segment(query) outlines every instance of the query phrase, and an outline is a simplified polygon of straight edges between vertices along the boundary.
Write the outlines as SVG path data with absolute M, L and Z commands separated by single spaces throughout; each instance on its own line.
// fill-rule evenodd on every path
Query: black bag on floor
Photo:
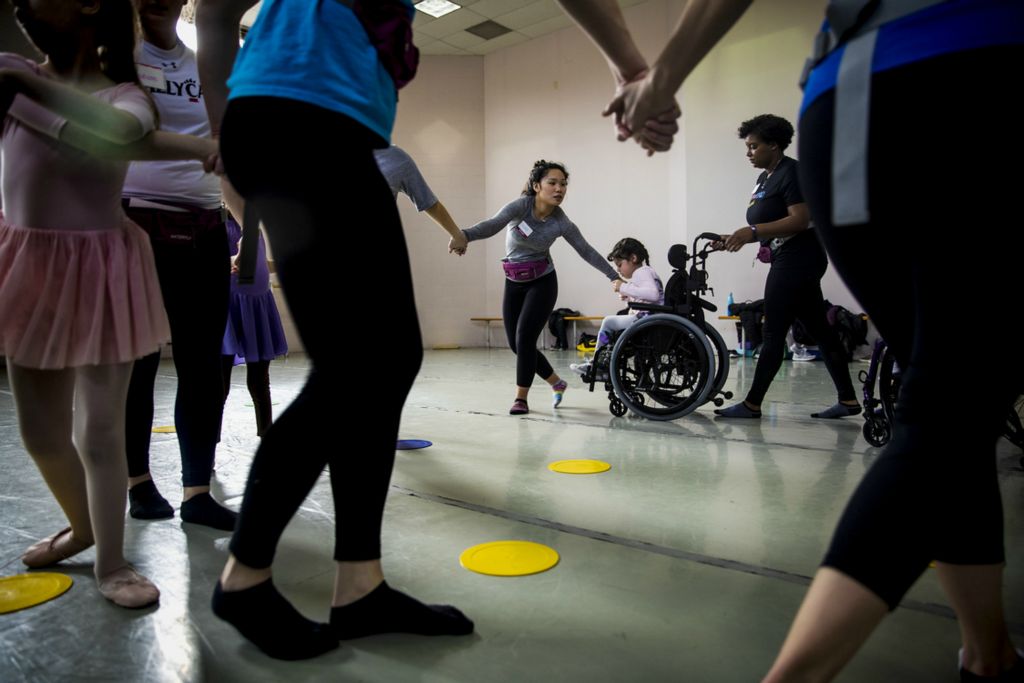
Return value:
M 577 343 L 577 350 L 595 350 L 597 343 L 597 336 L 583 332 L 579 336 Z
M 555 309 L 549 316 L 548 327 L 554 339 L 554 348 L 564 350 L 569 348 L 566 327 L 565 316 L 581 316 L 580 312 L 566 308 Z
M 748 350 L 752 350 L 760 346 L 763 340 L 762 330 L 764 314 L 764 302 L 762 298 L 756 301 L 732 304 L 730 308 L 730 314 L 740 316 L 740 321 L 737 325 L 742 328 Z
M 868 325 L 862 314 L 855 314 L 841 306 L 835 305 L 829 307 L 826 316 L 829 323 L 836 331 L 844 348 L 848 361 L 852 361 L 855 350 L 858 346 L 867 344 Z

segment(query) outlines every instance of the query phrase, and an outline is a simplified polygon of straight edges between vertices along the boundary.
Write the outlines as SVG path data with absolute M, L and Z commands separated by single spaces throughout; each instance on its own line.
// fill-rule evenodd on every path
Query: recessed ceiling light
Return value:
M 424 0 L 414 5 L 416 9 L 436 18 L 447 14 L 461 8 L 460 5 L 444 0 Z
M 511 32 L 510 29 L 491 20 L 487 20 L 476 25 L 467 28 L 464 30 L 483 39 L 489 40 Z

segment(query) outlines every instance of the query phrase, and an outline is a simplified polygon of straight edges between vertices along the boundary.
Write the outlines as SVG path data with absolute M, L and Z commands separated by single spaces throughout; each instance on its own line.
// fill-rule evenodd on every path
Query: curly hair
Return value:
M 794 135 L 794 128 L 789 121 L 781 117 L 770 114 L 762 114 L 743 122 L 738 129 L 739 138 L 744 139 L 752 134 L 769 144 L 777 144 L 782 152 L 789 146 Z
M 525 196 L 535 196 L 536 194 L 533 185 L 540 182 L 547 174 L 552 169 L 560 170 L 565 176 L 567 181 L 570 175 L 562 163 L 549 161 L 541 159 L 534 164 L 522 193 Z

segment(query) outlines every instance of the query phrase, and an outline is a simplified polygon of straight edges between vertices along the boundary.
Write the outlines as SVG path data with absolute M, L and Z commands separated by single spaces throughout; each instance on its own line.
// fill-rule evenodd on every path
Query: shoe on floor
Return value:
M 47 537 L 37 542 L 31 546 L 23 553 L 22 560 L 26 567 L 33 568 L 47 567 L 69 558 L 91 547 L 93 542 L 84 543 L 75 539 L 71 535 L 72 531 L 71 527 L 67 527 L 51 536 Z
M 126 565 L 98 580 L 99 592 L 107 599 L 119 606 L 133 609 L 145 607 L 158 602 L 160 593 L 157 587 L 145 577 L 136 572 L 131 566 Z
M 583 377 L 587 376 L 590 372 L 592 365 L 590 362 L 584 362 L 582 363 L 574 363 L 569 366 L 571 371 Z
M 565 380 L 561 380 L 552 386 L 552 408 L 558 408 L 564 397 L 564 393 L 567 388 L 567 383 Z
M 166 519 L 174 517 L 174 509 L 159 492 L 152 480 L 146 480 L 131 487 L 128 492 L 129 496 L 129 513 L 132 518 L 145 520 Z
M 525 399 L 516 399 L 509 411 L 509 415 L 521 415 L 528 414 L 529 410 L 527 402 Z
M 736 418 L 759 419 L 762 417 L 761 411 L 754 411 L 747 407 L 743 401 L 727 408 L 714 409 L 714 413 L 719 416 L 729 418 Z
M 847 405 L 840 402 L 825 410 L 810 415 L 814 418 L 835 419 L 851 416 L 859 415 L 862 411 L 861 405 Z

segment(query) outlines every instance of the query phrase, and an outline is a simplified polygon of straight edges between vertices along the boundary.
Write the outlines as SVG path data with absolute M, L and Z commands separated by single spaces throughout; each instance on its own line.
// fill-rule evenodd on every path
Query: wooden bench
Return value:
M 577 329 L 577 322 L 582 321 L 603 321 L 605 316 L 584 316 L 565 316 L 562 318 L 566 321 L 572 321 L 573 325 L 573 334 L 571 340 L 570 348 L 575 348 L 578 342 Z
M 483 322 L 486 326 L 486 347 L 491 349 L 491 322 L 503 322 L 503 317 L 470 317 L 471 322 Z
M 740 319 L 740 316 L 732 315 L 720 315 L 717 319 L 732 321 L 739 323 Z M 740 334 L 740 346 L 741 350 L 746 351 L 744 330 L 741 325 L 739 328 Z M 868 315 L 862 313 L 860 317 L 867 322 L 869 319 Z
M 480 322 L 485 323 L 487 332 L 486 341 L 487 348 L 492 348 L 491 337 L 491 323 L 499 323 L 503 322 L 503 317 L 498 317 L 479 316 L 470 318 L 471 322 Z M 601 321 L 606 316 L 565 316 L 563 320 L 572 321 L 573 325 L 573 338 L 572 336 L 573 348 L 577 339 L 576 332 L 577 332 L 576 325 L 578 321 Z M 544 349 L 548 348 L 547 339 L 547 325 L 542 330 L 541 340 L 541 348 Z

